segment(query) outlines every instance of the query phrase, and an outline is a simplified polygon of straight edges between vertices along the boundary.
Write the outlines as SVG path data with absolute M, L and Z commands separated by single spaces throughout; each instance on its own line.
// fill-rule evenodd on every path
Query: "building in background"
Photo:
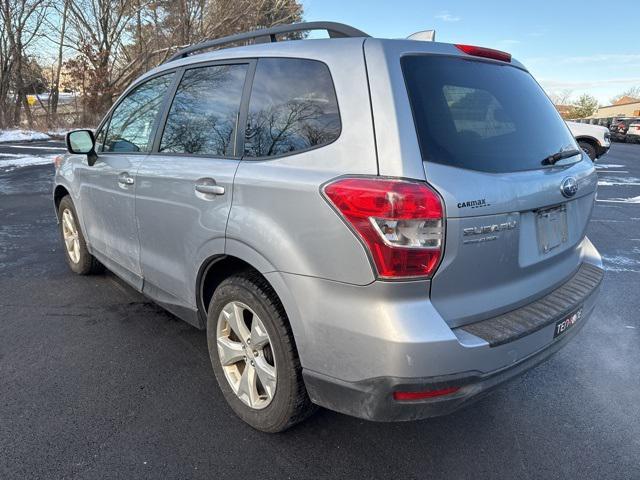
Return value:
M 611 105 L 600 107 L 598 109 L 590 118 L 600 118 L 623 117 L 635 117 L 640 116 L 640 99 L 624 96 Z

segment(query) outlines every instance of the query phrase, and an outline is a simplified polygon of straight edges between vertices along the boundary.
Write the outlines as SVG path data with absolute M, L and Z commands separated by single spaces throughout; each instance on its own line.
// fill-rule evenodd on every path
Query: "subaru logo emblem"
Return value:
M 568 198 L 573 196 L 577 193 L 578 189 L 578 184 L 577 180 L 573 177 L 567 177 L 562 181 L 560 189 L 563 196 Z

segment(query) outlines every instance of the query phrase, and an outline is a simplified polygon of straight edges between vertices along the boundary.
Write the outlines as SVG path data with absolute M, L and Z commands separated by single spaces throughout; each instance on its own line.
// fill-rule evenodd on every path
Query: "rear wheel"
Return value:
M 582 141 L 578 142 L 580 148 L 586 152 L 592 161 L 596 160 L 597 153 L 595 147 L 590 143 Z
M 76 211 L 70 196 L 66 195 L 60 202 L 58 211 L 58 215 L 61 234 L 65 249 L 65 256 L 68 264 L 72 271 L 81 275 L 85 275 L 102 272 L 103 268 L 102 264 L 89 253 L 78 219 Z
M 221 283 L 214 293 L 208 312 L 207 329 L 208 346 L 213 368 L 219 385 L 226 400 L 237 415 L 252 427 L 265 432 L 280 432 L 305 419 L 314 409 L 308 397 L 302 377 L 302 370 L 286 315 L 278 298 L 266 281 L 257 273 L 249 272 L 231 277 Z

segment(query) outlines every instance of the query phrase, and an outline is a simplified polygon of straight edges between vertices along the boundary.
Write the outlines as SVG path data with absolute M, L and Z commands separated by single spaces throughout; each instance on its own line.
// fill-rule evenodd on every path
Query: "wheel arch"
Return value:
M 214 293 L 217 288 L 224 280 L 241 271 L 248 270 L 259 271 L 249 263 L 237 257 L 223 254 L 219 254 L 208 257 L 199 268 L 196 280 L 196 305 L 203 325 L 206 325 L 206 320 L 209 304 Z
M 209 303 L 217 287 L 227 278 L 243 270 L 252 270 L 262 276 L 275 293 L 283 307 L 292 330 L 295 339 L 304 334 L 304 328 L 296 301 L 286 284 L 282 276 L 270 262 L 258 252 L 237 240 L 227 239 L 226 246 L 226 253 L 211 255 L 202 262 L 197 274 L 195 289 L 196 293 L 196 304 L 200 320 L 205 327 Z M 302 352 L 298 351 L 302 361 Z
M 578 142 L 582 141 L 591 144 L 597 149 L 600 145 L 599 141 L 595 138 L 590 136 L 583 135 L 575 137 Z
M 58 212 L 60 203 L 63 198 L 68 195 L 70 196 L 69 190 L 63 185 L 59 185 L 61 184 L 55 186 L 53 195 L 56 215 L 59 221 L 59 214 Z

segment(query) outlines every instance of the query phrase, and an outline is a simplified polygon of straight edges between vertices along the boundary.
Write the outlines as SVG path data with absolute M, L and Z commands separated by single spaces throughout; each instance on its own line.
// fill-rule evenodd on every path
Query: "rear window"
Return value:
M 542 168 L 543 159 L 561 150 L 577 148 L 574 140 L 564 122 L 540 87 L 528 73 L 516 67 L 489 62 L 437 55 L 412 55 L 401 58 L 401 62 L 419 140 L 423 160 L 463 168 L 498 173 Z

